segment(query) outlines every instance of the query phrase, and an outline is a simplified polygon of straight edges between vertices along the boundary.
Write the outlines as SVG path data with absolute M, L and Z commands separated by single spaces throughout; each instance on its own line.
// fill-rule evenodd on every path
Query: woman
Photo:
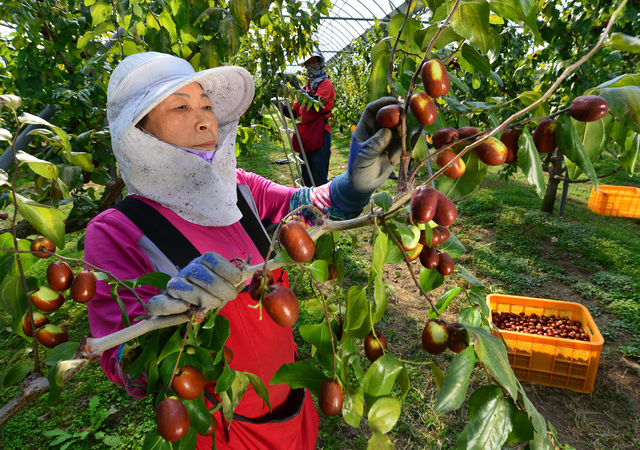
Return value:
M 153 315 L 179 314 L 187 310 L 189 303 L 210 308 L 222 307 L 220 313 L 229 320 L 231 332 L 226 344 L 234 354 L 232 369 L 257 374 L 268 388 L 272 412 L 250 387 L 235 411 L 239 416 L 229 426 L 219 411 L 216 416 L 219 426 L 215 434 L 217 448 L 314 449 L 317 436 L 318 416 L 309 393 L 291 389 L 286 385 L 269 385 L 269 381 L 281 364 L 293 362 L 296 351 L 291 328 L 282 328 L 250 306 L 257 303 L 237 287 L 241 273 L 229 260 L 250 258 L 253 265 L 265 260 L 260 252 L 260 221 L 278 223 L 291 209 L 310 203 L 337 217 L 351 217 L 360 213 L 372 194 L 399 162 L 400 148 L 389 130 L 377 127 L 374 118 L 378 108 L 396 101 L 388 97 L 370 105 L 364 112 L 358 139 L 353 139 L 348 171 L 323 187 L 295 189 L 278 185 L 259 176 L 236 168 L 235 141 L 238 120 L 253 100 L 254 88 L 250 73 L 239 67 L 220 67 L 196 73 L 187 61 L 167 54 L 151 52 L 128 56 L 115 68 L 109 81 L 107 109 L 113 148 L 122 178 L 128 187 L 127 208 L 105 210 L 88 225 L 85 241 L 85 259 L 121 279 L 133 279 L 150 272 L 165 272 L 172 277 L 164 293 L 149 285 L 135 289 Z M 101 337 L 123 328 L 121 306 L 110 296 L 108 284 L 100 281 L 97 294 L 87 305 L 93 337 Z M 145 396 L 144 379 L 131 380 L 122 372 L 123 345 L 105 352 L 100 359 L 104 371 L 111 380 L 121 384 L 135 397 Z M 131 322 L 146 312 L 129 292 L 119 291 Z M 198 448 L 212 448 L 211 438 L 198 436 Z M 187 247 L 198 255 L 191 263 L 175 261 L 188 254 Z M 287 284 L 286 272 L 277 270 L 275 276 L 278 283 Z M 212 386 L 208 386 L 207 405 L 214 399 Z M 256 220 L 248 225 L 246 219 L 255 213 Z M 163 242 L 165 229 L 173 230 Z M 180 245 L 172 243 L 177 234 Z
M 305 186 L 319 186 L 328 182 L 328 175 L 331 152 L 331 126 L 329 121 L 335 98 L 335 88 L 324 68 L 325 60 L 321 52 L 316 51 L 300 65 L 306 69 L 307 82 L 303 90 L 309 95 L 323 103 L 323 107 L 318 110 L 300 104 L 296 98 L 293 107 L 293 111 L 296 117 L 300 119 L 300 123 L 297 125 L 300 136 L 304 144 L 305 155 L 309 170 L 305 167 L 302 168 L 303 181 Z M 314 143 L 313 139 L 315 127 L 322 127 L 323 132 L 318 135 L 320 139 Z

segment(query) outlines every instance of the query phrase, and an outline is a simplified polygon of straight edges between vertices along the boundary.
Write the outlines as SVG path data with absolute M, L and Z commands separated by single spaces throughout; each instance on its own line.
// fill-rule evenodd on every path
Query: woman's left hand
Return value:
M 147 312 L 152 315 L 160 316 L 185 313 L 191 306 L 201 307 L 207 310 L 220 308 L 230 301 L 235 299 L 240 291 L 244 286 L 238 286 L 242 279 L 242 272 L 236 266 L 225 259 L 217 253 L 207 252 L 192 261 L 168 282 L 165 293 L 151 298 L 147 305 Z

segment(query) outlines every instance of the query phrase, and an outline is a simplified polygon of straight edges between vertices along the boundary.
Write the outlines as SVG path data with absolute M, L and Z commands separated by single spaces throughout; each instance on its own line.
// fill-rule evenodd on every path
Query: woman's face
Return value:
M 193 82 L 176 91 L 151 110 L 140 124 L 144 129 L 159 139 L 173 145 L 190 148 L 202 151 L 212 151 L 218 146 L 218 125 L 217 120 L 213 113 L 210 100 L 198 82 Z

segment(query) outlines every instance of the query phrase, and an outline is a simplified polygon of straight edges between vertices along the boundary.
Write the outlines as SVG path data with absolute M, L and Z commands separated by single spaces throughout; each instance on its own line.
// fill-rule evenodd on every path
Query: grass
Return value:
M 571 184 L 563 217 L 539 212 L 540 200 L 521 174 L 505 182 L 493 168 L 478 189 L 471 195 L 458 202 L 459 220 L 450 228 L 467 248 L 467 253 L 457 261 L 484 282 L 489 291 L 581 302 L 589 308 L 606 340 L 594 393 L 587 395 L 531 384 L 526 385 L 529 398 L 557 430 L 559 440 L 578 449 L 640 449 L 638 390 L 640 386 L 640 255 L 640 220 L 595 215 L 586 207 L 592 184 Z M 381 324 L 394 353 L 408 364 L 412 384 L 400 420 L 389 436 L 399 449 L 446 449 L 455 447 L 456 438 L 466 424 L 466 408 L 444 415 L 434 414 L 433 405 L 438 391 L 428 363 L 432 361 L 444 370 L 451 356 L 446 353 L 429 358 L 420 347 L 419 339 L 428 306 L 417 296 L 404 265 L 388 266 L 389 309 Z M 99 409 L 118 409 L 103 424 L 100 431 L 120 437 L 120 449 L 140 448 L 144 434 L 156 426 L 149 401 L 130 399 L 122 388 L 107 380 L 98 364 L 91 364 L 63 388 L 60 404 L 50 407 L 42 397 L 13 418 L 0 432 L 0 448 L 40 449 L 48 447 L 52 438 L 43 435 L 43 431 L 59 429 L 74 433 L 90 424 L 87 406 L 94 395 L 100 395 Z M 341 417 L 321 419 L 318 449 L 365 449 L 371 432 L 364 421 L 357 430 L 347 425 Z M 293 185 L 288 166 L 273 163 L 284 156 L 283 149 L 265 140 L 257 144 L 251 155 L 239 155 L 238 166 L 287 185 Z M 338 243 L 349 257 L 345 269 L 345 286 L 335 294 L 341 297 L 348 286 L 365 282 L 369 263 L 368 229 L 355 232 L 358 242 L 353 248 L 351 237 L 345 232 Z M 76 341 L 89 332 L 84 306 L 68 301 L 56 315 L 56 320 L 69 326 Z M 0 312 L 0 367 L 4 366 L 15 351 L 26 347 L 25 342 L 9 330 L 10 320 L 6 314 Z M 300 274 L 295 290 L 303 306 L 298 324 L 315 323 L 322 315 L 309 306 L 314 304 L 306 275 Z M 345 170 L 350 136 L 334 132 L 330 178 Z M 618 173 L 605 184 L 640 186 L 640 176 Z M 86 442 L 86 448 L 107 448 L 102 441 L 92 434 Z M 4 405 L 19 389 L 14 386 L 0 392 L 0 400 Z M 29 272 L 43 280 L 47 262 L 43 260 Z M 606 157 L 597 167 L 600 173 L 607 172 L 616 162 Z M 80 257 L 81 253 L 75 249 L 76 234 L 64 250 L 71 256 Z M 483 382 L 483 372 L 475 371 L 471 385 Z M 382 188 L 392 193 L 396 182 L 387 181 Z M 309 348 L 301 345 L 302 356 L 308 355 Z M 291 269 L 292 280 L 299 274 L 299 269 Z M 31 356 L 23 352 L 23 359 L 28 362 Z M 453 303 L 453 312 L 462 305 Z

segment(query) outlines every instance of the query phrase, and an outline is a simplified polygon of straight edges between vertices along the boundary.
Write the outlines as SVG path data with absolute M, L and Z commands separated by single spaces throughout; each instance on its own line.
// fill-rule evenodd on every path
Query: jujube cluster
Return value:
M 503 311 L 503 312 L 492 311 L 492 320 L 498 329 L 508 331 L 519 332 L 544 336 L 577 340 L 589 341 L 589 337 L 582 327 L 582 323 L 567 316 L 551 315 L 538 315 L 535 313 L 528 315 L 523 312 L 517 313 Z
M 425 62 L 422 66 L 421 73 L 424 90 L 414 93 L 409 100 L 409 109 L 418 122 L 425 126 L 432 125 L 436 121 L 438 112 L 436 102 L 432 99 L 447 95 L 450 89 L 450 81 L 446 66 L 439 60 L 435 59 Z M 396 128 L 400 123 L 402 114 L 405 110 L 399 105 L 388 105 L 381 108 L 376 115 L 376 120 L 381 127 L 388 128 Z
M 431 354 L 439 354 L 449 349 L 455 353 L 459 353 L 469 345 L 469 334 L 465 327 L 461 324 L 456 322 L 449 326 L 443 319 L 428 319 L 422 333 L 422 344 L 424 349 Z

